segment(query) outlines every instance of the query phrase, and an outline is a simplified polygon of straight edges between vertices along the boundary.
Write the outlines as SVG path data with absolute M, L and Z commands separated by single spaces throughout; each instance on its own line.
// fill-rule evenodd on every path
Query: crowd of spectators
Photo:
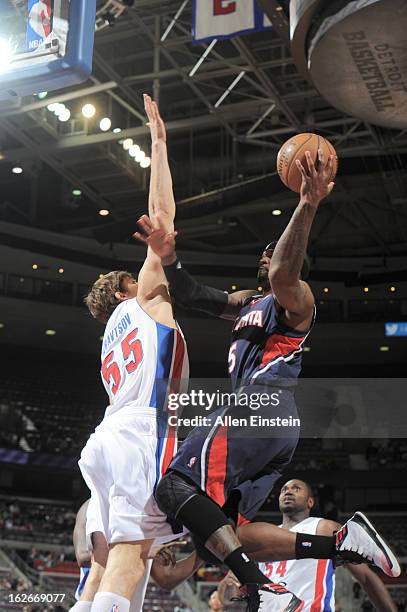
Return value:
M 63 544 L 72 544 L 72 533 L 76 516 L 74 511 L 70 508 L 61 506 L 19 501 L 12 501 L 0 500 L 0 538 L 5 540 L 16 539 L 35 540 Z

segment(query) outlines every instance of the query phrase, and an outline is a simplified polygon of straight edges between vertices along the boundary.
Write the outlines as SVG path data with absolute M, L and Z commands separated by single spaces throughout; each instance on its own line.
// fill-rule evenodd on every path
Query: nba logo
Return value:
M 195 464 L 196 464 L 198 460 L 197 457 L 192 457 L 188 463 L 187 465 L 191 470 Z
M 52 32 L 53 6 L 53 0 L 29 0 L 28 6 L 27 27 L 27 47 L 28 51 L 33 51 L 38 48 L 40 44 L 44 42 Z

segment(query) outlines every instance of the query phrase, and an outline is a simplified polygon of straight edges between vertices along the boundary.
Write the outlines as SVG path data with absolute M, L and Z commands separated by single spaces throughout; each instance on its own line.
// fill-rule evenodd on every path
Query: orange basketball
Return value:
M 301 188 L 302 179 L 301 174 L 294 160 L 299 159 L 305 168 L 308 169 L 305 152 L 309 151 L 316 166 L 318 157 L 318 149 L 322 149 L 326 162 L 331 153 L 334 157 L 333 162 L 332 175 L 330 181 L 334 180 L 338 167 L 338 160 L 336 152 L 332 144 L 326 139 L 321 136 L 310 133 L 302 133 L 291 138 L 283 144 L 278 154 L 277 161 L 277 167 L 278 173 L 283 183 L 290 189 L 295 192 L 299 193 Z

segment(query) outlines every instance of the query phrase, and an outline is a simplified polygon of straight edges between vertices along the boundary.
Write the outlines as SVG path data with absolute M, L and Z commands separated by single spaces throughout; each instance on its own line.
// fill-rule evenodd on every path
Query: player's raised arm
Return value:
M 290 221 L 275 247 L 271 260 L 269 270 L 269 279 L 272 290 L 279 304 L 285 309 L 288 322 L 293 327 L 307 327 L 312 319 L 314 304 L 314 298 L 308 284 L 301 280 L 301 272 L 304 262 L 310 232 L 314 218 L 320 203 L 332 190 L 335 185 L 331 182 L 333 157 L 329 156 L 328 161 L 324 160 L 322 151 L 318 152 L 319 159 L 318 168 L 316 168 L 308 151 L 306 155 L 308 169 L 304 168 L 300 161 L 296 160 L 297 165 L 302 175 L 302 183 L 300 195 L 300 201 Z
M 144 94 L 144 103 L 151 135 L 151 168 L 149 198 L 149 215 L 154 224 L 156 213 L 160 213 L 162 223 L 167 231 L 173 231 L 174 227 L 175 209 L 175 201 L 173 191 L 173 183 L 168 158 L 166 129 L 157 104 L 149 95 Z
M 157 217 L 160 216 L 160 223 L 166 232 L 172 232 L 174 225 L 175 205 L 172 187 L 172 182 L 167 153 L 165 125 L 160 115 L 157 104 L 145 93 L 144 98 L 145 108 L 151 135 L 151 174 L 149 194 L 149 210 L 153 224 L 157 224 Z M 146 309 L 150 316 L 155 320 L 171 327 L 175 326 L 171 302 L 168 292 L 167 282 L 162 267 L 160 258 L 148 244 L 146 259 L 139 273 L 137 297 L 141 306 Z
M 155 217 L 156 225 L 147 215 L 143 215 L 138 221 L 141 231 L 134 234 L 135 238 L 146 244 L 160 257 L 170 289 L 170 293 L 176 302 L 185 308 L 203 311 L 214 316 L 233 320 L 237 315 L 244 301 L 256 292 L 252 290 L 241 291 L 230 294 L 219 289 L 201 284 L 193 278 L 181 264 L 177 257 L 175 240 L 177 233 L 166 231 L 164 222 L 159 212 Z

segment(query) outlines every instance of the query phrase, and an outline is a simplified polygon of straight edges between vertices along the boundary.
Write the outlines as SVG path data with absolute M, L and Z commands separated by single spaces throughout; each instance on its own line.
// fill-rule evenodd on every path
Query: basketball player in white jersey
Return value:
M 261 571 L 271 580 L 282 585 L 302 603 L 295 609 L 313 612 L 333 612 L 335 608 L 335 569 L 331 559 L 303 559 L 268 562 L 259 564 Z M 333 521 L 309 515 L 315 503 L 313 492 L 309 484 L 299 479 L 293 479 L 283 485 L 279 498 L 279 505 L 283 520 L 280 527 L 298 533 L 313 535 L 329 536 L 340 529 L 340 525 Z M 357 565 L 347 564 L 346 567 L 361 585 L 372 603 L 379 612 L 397 612 L 391 597 L 380 578 L 366 565 Z M 282 592 L 281 596 L 268 592 L 265 587 L 261 592 L 262 603 L 260 608 L 261 612 L 281 612 L 286 609 L 286 603 L 290 603 L 291 599 Z M 238 583 L 230 575 L 219 588 L 223 603 L 229 600 L 237 592 Z M 253 530 L 263 530 L 264 536 L 267 537 L 268 524 L 253 523 L 249 528 Z M 249 529 L 245 527 L 247 536 Z
M 138 584 L 146 574 L 151 545 L 167 541 L 175 537 L 165 515 L 160 512 L 153 498 L 154 488 L 169 464 L 176 450 L 176 432 L 169 427 L 166 401 L 168 393 L 178 391 L 181 383 L 188 377 L 188 363 L 185 342 L 175 320 L 160 259 L 149 247 L 145 261 L 137 280 L 128 272 L 111 272 L 96 281 L 85 301 L 92 315 L 106 325 L 102 345 L 101 374 L 110 402 L 102 422 L 91 436 L 82 452 L 79 464 L 83 476 L 91 492 L 91 503 L 95 505 L 109 549 L 107 564 L 92 606 L 87 602 L 76 603 L 75 610 L 102 612 L 129 612 L 132 598 Z M 149 205 L 149 212 L 153 220 L 158 212 L 169 233 L 173 232 L 175 209 L 174 197 L 167 197 L 172 190 L 171 176 L 167 159 L 165 128 L 155 103 L 146 95 L 145 102 L 152 139 L 152 160 Z M 87 526 L 88 539 L 94 529 Z

